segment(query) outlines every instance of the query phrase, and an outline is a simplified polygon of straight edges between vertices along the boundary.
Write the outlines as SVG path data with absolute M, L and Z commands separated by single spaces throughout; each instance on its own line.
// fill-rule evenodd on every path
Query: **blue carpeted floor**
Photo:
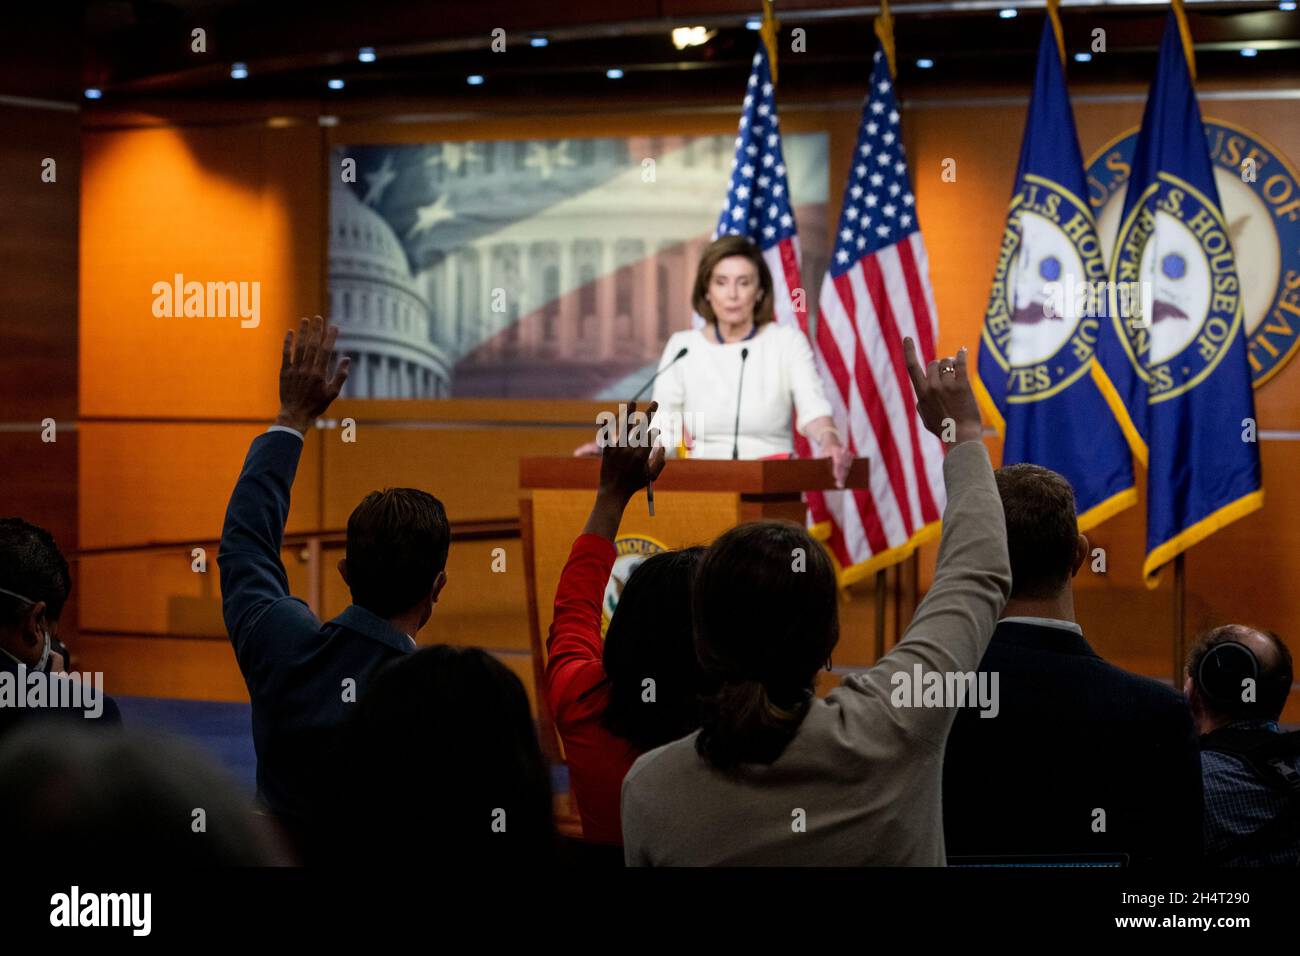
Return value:
M 255 790 L 256 759 L 251 734 L 251 707 L 247 704 L 127 696 L 114 698 L 119 705 L 125 726 L 169 734 L 188 739 L 206 751 L 251 795 Z M 556 793 L 567 792 L 569 788 L 567 768 L 559 764 L 551 767 L 552 786 Z

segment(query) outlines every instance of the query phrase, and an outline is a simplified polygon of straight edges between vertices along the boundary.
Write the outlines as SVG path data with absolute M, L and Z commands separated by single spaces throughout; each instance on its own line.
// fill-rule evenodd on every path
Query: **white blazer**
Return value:
M 797 328 L 768 322 L 749 340 L 720 345 L 713 326 L 674 333 L 668 340 L 658 367 L 663 370 L 684 347 L 689 353 L 658 377 L 652 396 L 660 405 L 655 421 L 670 455 L 676 453 L 682 425 L 695 441 L 689 455 L 694 458 L 731 459 L 738 398 L 740 411 L 738 449 L 741 460 L 793 453 L 792 418 L 803 435 L 810 421 L 832 414 L 808 342 Z M 748 350 L 741 384 L 741 352 Z

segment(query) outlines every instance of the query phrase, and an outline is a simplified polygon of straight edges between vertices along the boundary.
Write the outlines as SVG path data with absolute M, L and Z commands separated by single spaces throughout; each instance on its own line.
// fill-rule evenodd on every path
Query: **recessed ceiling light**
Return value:
M 754 18 L 747 20 L 745 25 L 748 30 L 757 31 L 761 29 L 762 23 L 761 19 Z
M 1251 47 L 1245 47 L 1240 50 L 1240 55 L 1244 57 L 1251 58 L 1258 56 L 1258 49 Z
M 1092 54 L 1088 52 L 1078 52 L 1074 54 L 1074 61 L 1082 63 L 1091 61 L 1092 57 Z
M 339 90 L 343 89 L 345 85 L 345 80 L 338 78 L 332 78 L 327 81 L 327 87 L 332 90 Z
M 681 50 L 694 46 L 699 46 L 705 44 L 716 35 L 716 31 L 707 28 L 703 26 L 673 28 L 671 35 L 672 41 L 676 49 Z
M 1280 11 L 1295 11 L 1297 8 L 1297 3 L 1293 0 L 1281 0 L 1278 6 Z
M 544 36 L 538 35 L 530 38 L 529 42 L 531 47 L 538 48 L 543 48 L 549 45 L 549 39 Z
M 1019 15 L 1017 9 L 1013 8 L 1004 8 L 999 11 L 999 17 L 1003 19 L 1010 19 L 1015 18 Z
M 473 86 L 482 85 L 485 81 L 484 76 L 475 74 L 467 76 L 467 83 Z
M 358 53 L 358 61 L 365 63 L 370 63 L 375 61 L 377 57 L 374 47 L 362 47 Z
M 237 62 L 231 65 L 230 75 L 232 79 L 240 80 L 248 77 L 248 68 L 246 63 L 241 62 Z
M 624 75 L 624 70 L 617 68 L 611 68 L 606 71 L 607 78 L 612 79 L 621 79 Z
M 92 88 L 84 89 L 84 95 L 86 99 L 97 100 L 102 97 L 102 91 L 98 88 Z
M 916 61 L 917 67 L 921 69 L 929 69 L 934 67 L 934 60 L 929 58 L 921 58 Z

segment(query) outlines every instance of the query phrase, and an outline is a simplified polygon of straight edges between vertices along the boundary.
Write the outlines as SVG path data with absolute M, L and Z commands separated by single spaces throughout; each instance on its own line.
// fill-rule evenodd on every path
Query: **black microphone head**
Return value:
M 688 353 L 688 347 L 682 347 L 676 355 L 673 360 L 674 362 L 681 359 L 683 357 Z
M 742 361 L 746 360 L 748 356 L 748 351 L 749 351 L 747 347 L 742 348 L 741 355 Z

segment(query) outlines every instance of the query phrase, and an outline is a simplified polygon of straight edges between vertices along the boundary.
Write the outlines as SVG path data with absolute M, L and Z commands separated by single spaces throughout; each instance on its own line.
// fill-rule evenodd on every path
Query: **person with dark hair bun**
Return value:
M 839 636 L 835 573 L 828 555 L 802 526 L 776 522 L 748 523 L 726 532 L 710 546 L 695 580 L 693 601 L 696 647 L 705 679 L 702 725 L 698 733 L 651 751 L 637 760 L 623 782 L 622 805 L 625 861 L 630 865 L 941 865 L 945 862 L 941 792 L 944 745 L 958 705 L 920 692 L 899 694 L 925 673 L 939 679 L 976 669 L 1012 586 L 1005 522 L 966 369 L 966 351 L 921 370 L 911 340 L 904 348 L 922 422 L 948 446 L 944 469 L 948 498 L 934 583 L 898 646 L 866 672 L 849 676 L 822 700 L 814 695 L 816 673 L 828 663 Z
M 599 490 L 584 530 L 574 543 L 557 588 L 553 621 L 547 643 L 546 696 L 564 745 L 573 794 L 587 842 L 616 845 L 622 843 L 619 804 L 621 784 L 627 770 L 641 753 L 693 732 L 699 725 L 699 670 L 694 647 L 690 603 L 691 583 L 705 550 L 698 547 L 657 553 L 645 559 L 633 570 L 622 589 L 603 642 L 601 638 L 602 601 L 616 556 L 615 541 L 624 510 L 632 495 L 662 471 L 664 450 L 611 444 L 603 449 Z M 645 415 L 654 415 L 653 402 Z M 629 416 L 637 413 L 633 402 Z

